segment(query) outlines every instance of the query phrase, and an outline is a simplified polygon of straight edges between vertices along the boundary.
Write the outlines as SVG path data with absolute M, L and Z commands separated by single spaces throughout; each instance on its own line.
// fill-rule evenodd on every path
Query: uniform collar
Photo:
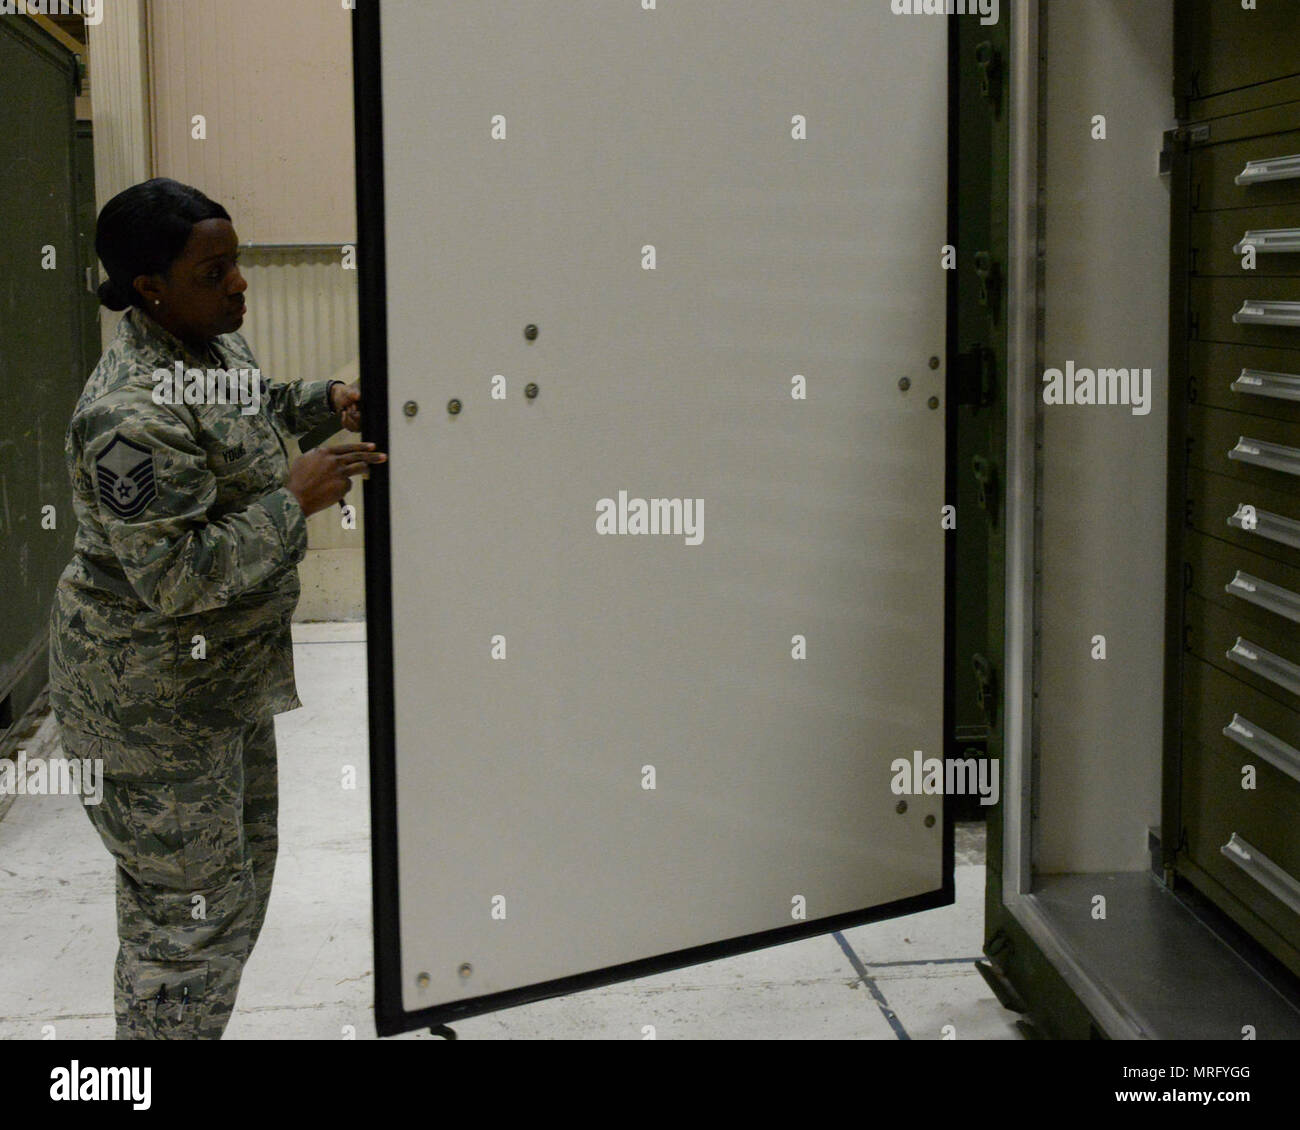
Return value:
M 140 344 L 148 344 L 169 361 L 181 357 L 197 366 L 211 365 L 212 358 L 198 356 L 180 339 L 163 327 L 138 306 L 131 306 L 122 320 L 123 325 L 118 332 L 133 335 Z M 219 363 L 225 361 L 218 337 L 208 342 Z

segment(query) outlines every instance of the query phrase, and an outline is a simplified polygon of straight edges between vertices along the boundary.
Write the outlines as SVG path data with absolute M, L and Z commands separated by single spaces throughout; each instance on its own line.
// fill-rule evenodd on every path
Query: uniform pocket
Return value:
M 151 962 L 134 969 L 125 1028 L 132 1039 L 196 1039 L 206 1035 L 202 1028 L 209 1020 L 206 1002 L 210 980 L 209 962 L 204 961 L 179 961 L 175 962 Z

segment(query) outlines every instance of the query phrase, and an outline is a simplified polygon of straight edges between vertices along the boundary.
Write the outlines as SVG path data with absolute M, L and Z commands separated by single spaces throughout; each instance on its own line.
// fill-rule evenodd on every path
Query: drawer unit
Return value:
M 1268 277 L 1195 276 L 1190 281 L 1189 338 L 1253 346 L 1269 346 L 1286 350 L 1293 349 L 1300 334 L 1300 286 L 1295 279 Z
M 1176 844 L 1165 865 L 1220 906 L 1278 959 L 1300 975 L 1300 107 L 1293 80 L 1279 78 L 1276 60 L 1211 51 L 1212 64 L 1193 71 L 1192 126 L 1183 127 L 1183 162 L 1175 176 L 1171 297 L 1170 661 L 1167 666 L 1165 822 Z M 1226 14 L 1225 5 L 1205 1 L 1207 19 Z M 1247 266 L 1246 247 L 1254 247 L 1254 266 Z
M 1216 122 L 1209 124 L 1211 146 L 1191 154 L 1191 203 L 1193 212 L 1300 204 L 1300 179 L 1259 180 L 1238 184 L 1237 180 L 1252 163 L 1269 162 L 1281 157 L 1300 154 L 1300 129 L 1293 127 L 1285 133 L 1266 133 L 1261 136 L 1240 136 L 1242 130 L 1249 132 L 1252 127 L 1244 121 L 1222 126 Z M 1265 128 L 1269 123 L 1259 115 L 1242 115 L 1246 119 L 1254 118 L 1260 124 L 1254 128 Z M 1274 123 L 1281 120 L 1280 113 L 1272 116 Z
M 1300 490 L 1300 425 L 1265 417 L 1193 405 L 1187 412 L 1186 458 L 1190 467 L 1224 474 L 1248 484 L 1257 484 L 1283 492 Z
M 1199 736 L 1184 745 L 1182 785 L 1186 835 L 1179 852 L 1199 885 L 1215 893 L 1241 916 L 1258 922 L 1274 953 L 1295 955 L 1294 913 L 1286 899 L 1275 894 L 1243 868 L 1235 851 L 1222 851 L 1236 834 L 1285 874 L 1300 878 L 1300 838 L 1296 834 L 1296 812 L 1300 802 L 1300 717 L 1295 710 L 1246 684 L 1214 664 L 1198 659 L 1186 665 L 1183 729 Z M 1245 775 L 1246 766 L 1253 770 L 1253 780 Z
M 1292 710 L 1300 708 L 1300 636 L 1287 621 L 1278 618 L 1274 624 L 1263 611 L 1250 608 L 1228 609 L 1189 592 L 1186 597 L 1185 645 L 1191 655 L 1213 664 L 1240 681 L 1279 701 Z
M 1262 0 L 1245 14 L 1240 0 L 1177 0 L 1180 11 L 1177 27 L 1179 85 L 1201 99 L 1229 91 L 1265 83 L 1300 70 L 1300 60 L 1284 48 L 1300 37 L 1300 6 L 1288 0 L 1278 3 Z
M 1300 422 L 1300 400 L 1291 399 L 1294 389 L 1290 381 L 1277 379 L 1278 375 L 1300 379 L 1300 362 L 1293 351 L 1282 348 L 1273 348 L 1206 341 L 1189 342 L 1186 395 L 1191 403 L 1293 422 Z
M 1183 724 L 1205 736 L 1200 748 L 1235 759 L 1235 765 L 1250 764 L 1257 766 L 1259 781 L 1257 793 L 1278 795 L 1295 799 L 1300 788 L 1300 765 L 1292 751 L 1300 751 L 1300 719 L 1288 705 L 1241 682 L 1223 669 L 1228 662 L 1211 663 L 1198 659 L 1189 664 L 1186 685 L 1190 693 L 1184 703 Z M 1286 819 L 1257 828 L 1261 848 L 1294 863 L 1300 870 L 1300 843 L 1284 842 L 1295 829 L 1288 813 Z M 1240 780 L 1233 783 L 1240 789 Z
M 1195 273 L 1216 276 L 1245 272 L 1247 277 L 1300 277 L 1300 229 L 1294 226 L 1296 205 L 1279 204 L 1237 209 L 1200 212 L 1193 216 L 1191 230 L 1192 269 Z M 1255 268 L 1242 267 L 1247 246 L 1254 247 Z
M 1189 472 L 1184 516 L 1190 531 L 1215 539 L 1226 549 L 1236 548 L 1300 569 L 1300 498 L 1291 492 L 1243 482 L 1230 476 L 1192 468 Z
M 1185 548 L 1185 584 L 1190 592 L 1229 611 L 1245 616 L 1258 614 L 1265 627 L 1276 625 L 1278 616 L 1297 625 L 1298 637 L 1300 630 L 1300 569 L 1193 530 L 1187 536 Z

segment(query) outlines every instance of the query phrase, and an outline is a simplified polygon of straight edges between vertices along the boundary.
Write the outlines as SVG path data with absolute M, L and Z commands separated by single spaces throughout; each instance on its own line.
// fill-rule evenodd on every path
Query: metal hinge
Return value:
M 992 316 L 996 317 L 1001 286 L 1000 268 L 987 251 L 978 251 L 974 257 L 974 269 L 979 282 L 978 301 L 980 305 L 988 308 Z
M 980 93 L 993 107 L 995 114 L 1000 110 L 1001 100 L 1002 57 L 989 39 L 978 43 L 975 49 L 975 60 L 980 72 Z
M 975 455 L 972 461 L 974 477 L 978 487 L 977 501 L 980 508 L 984 510 L 988 516 L 990 523 L 996 525 L 998 510 L 998 490 L 996 465 L 985 456 Z
M 1160 176 L 1171 175 L 1175 155 L 1180 152 L 1186 152 L 1193 146 L 1206 144 L 1210 139 L 1210 127 L 1207 123 L 1193 126 L 1184 126 L 1164 131 L 1162 135 L 1162 147 L 1159 154 L 1158 167 Z
M 998 694 L 996 672 L 991 662 L 984 656 L 978 653 L 972 656 L 972 664 L 977 684 L 977 700 L 989 726 L 993 728 L 996 724 L 997 698 Z
M 957 404 L 981 407 L 992 403 L 995 395 L 996 357 L 995 351 L 985 345 L 979 345 L 957 356 L 954 361 L 953 372 L 956 384 Z
M 1164 176 L 1171 175 L 1174 156 L 1180 149 L 1185 151 L 1185 131 L 1178 128 L 1163 131 L 1162 140 L 1162 147 L 1159 153 L 1158 165 L 1159 175 Z

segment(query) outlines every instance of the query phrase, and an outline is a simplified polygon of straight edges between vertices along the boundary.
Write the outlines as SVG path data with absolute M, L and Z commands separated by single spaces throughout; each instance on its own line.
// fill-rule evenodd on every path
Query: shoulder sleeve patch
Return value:
M 143 512 L 156 495 L 154 451 L 116 434 L 113 439 L 96 460 L 96 476 L 100 501 L 109 512 L 122 519 L 134 518 Z

